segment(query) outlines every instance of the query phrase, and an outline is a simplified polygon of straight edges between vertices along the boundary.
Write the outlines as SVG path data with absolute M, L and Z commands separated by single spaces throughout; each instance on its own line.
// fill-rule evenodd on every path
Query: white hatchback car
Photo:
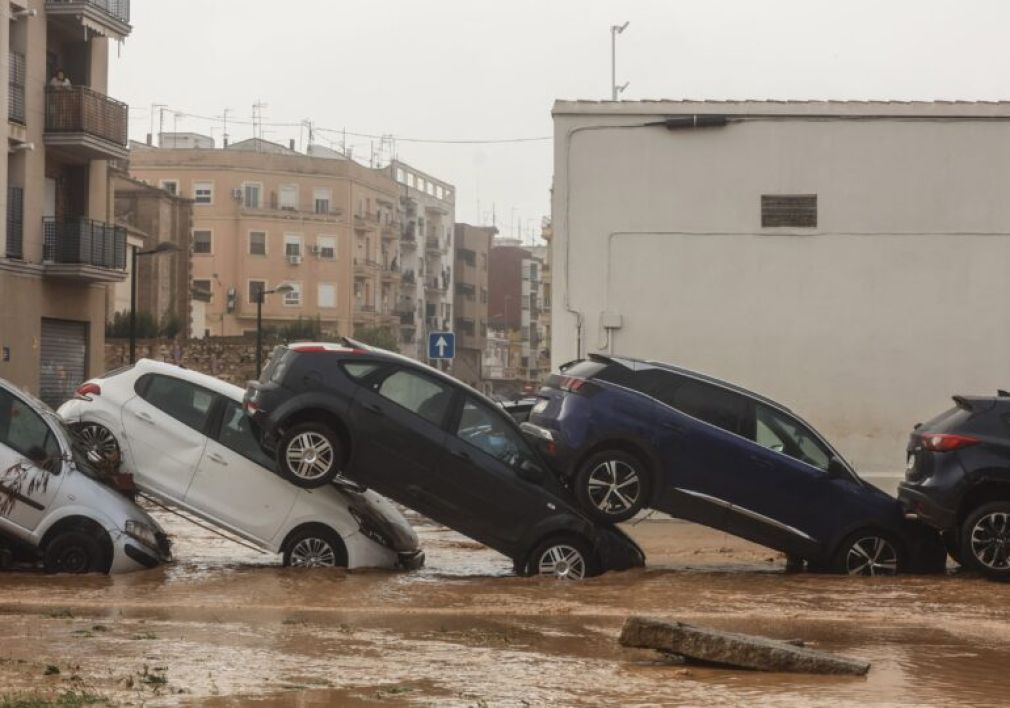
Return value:
M 419 568 L 424 562 L 416 534 L 400 512 L 386 498 L 348 483 L 307 490 L 289 484 L 272 471 L 273 461 L 262 452 L 242 407 L 243 390 L 213 377 L 165 363 L 142 358 L 136 365 L 118 369 L 80 385 L 75 396 L 59 408 L 59 413 L 97 454 L 121 458 L 121 471 L 131 473 L 138 488 L 158 499 L 188 511 L 267 550 L 282 553 L 284 565 L 315 567 L 355 567 Z
M 18 555 L 34 559 L 41 556 L 46 572 L 122 572 L 153 567 L 171 558 L 168 538 L 154 520 L 134 502 L 98 481 L 98 473 L 61 419 L 45 404 L 0 378 L 0 547 L 8 546 L 6 556 Z

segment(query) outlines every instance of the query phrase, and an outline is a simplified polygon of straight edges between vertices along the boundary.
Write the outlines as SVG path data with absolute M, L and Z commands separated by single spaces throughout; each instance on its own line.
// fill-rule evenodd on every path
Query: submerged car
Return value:
M 580 578 L 608 570 L 642 565 L 642 551 L 621 532 L 606 525 L 598 525 L 582 514 L 559 481 L 547 472 L 541 458 L 526 441 L 514 420 L 495 402 L 461 382 L 412 359 L 346 339 L 341 343 L 300 343 L 276 348 L 259 381 L 250 382 L 245 397 L 245 408 L 260 430 L 264 447 L 276 456 L 278 475 L 304 488 L 317 488 L 342 474 L 510 557 L 518 573 Z
M 345 481 L 310 491 L 288 484 L 272 472 L 272 460 L 264 456 L 241 405 L 243 390 L 213 377 L 165 363 L 142 359 L 135 365 L 119 369 L 80 385 L 74 398 L 61 405 L 59 413 L 101 457 L 121 459 L 122 470 L 132 474 L 138 488 L 161 501 L 179 507 L 272 552 L 282 553 L 284 565 L 308 567 L 421 567 L 424 557 L 414 531 L 390 501 Z
M 63 421 L 42 402 L 0 379 L 0 546 L 8 546 L 8 556 L 32 560 L 41 559 L 45 570 L 51 573 L 114 573 L 150 568 L 170 559 L 170 543 L 159 525 L 135 503 L 99 481 L 100 475 Z
M 953 396 L 954 406 L 926 422 L 916 426 L 909 438 L 906 477 L 899 485 L 899 498 L 908 512 L 941 531 L 951 557 L 961 565 L 994 578 L 1010 578 L 1010 393 L 1001 390 L 996 396 Z
M 814 568 L 846 573 L 871 575 L 942 570 L 945 557 L 938 535 L 923 525 L 907 520 L 897 500 L 862 480 L 821 435 L 786 408 L 766 398 L 714 378 L 662 363 L 590 354 L 589 359 L 567 364 L 544 385 L 524 431 L 548 454 L 586 512 L 601 521 L 625 521 L 646 507 L 725 531 L 806 561 Z

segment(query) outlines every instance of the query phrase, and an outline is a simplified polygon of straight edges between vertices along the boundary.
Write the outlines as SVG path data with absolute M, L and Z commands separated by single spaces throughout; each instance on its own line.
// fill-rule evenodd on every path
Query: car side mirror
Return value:
M 545 474 L 544 469 L 534 462 L 528 459 L 524 459 L 518 466 L 517 471 L 519 477 L 529 482 L 538 484 L 542 482 Z
M 829 461 L 827 471 L 829 478 L 834 479 L 840 479 L 849 478 L 850 474 L 848 469 L 839 457 L 835 456 L 832 456 Z

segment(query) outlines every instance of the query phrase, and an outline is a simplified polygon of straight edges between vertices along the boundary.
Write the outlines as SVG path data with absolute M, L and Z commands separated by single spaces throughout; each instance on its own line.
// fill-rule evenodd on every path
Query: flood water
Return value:
M 627 705 L 1005 705 L 1010 687 L 1010 586 L 955 572 L 940 577 L 852 578 L 784 573 L 784 561 L 773 553 L 719 533 L 680 522 L 652 519 L 627 528 L 648 554 L 650 567 L 575 583 L 513 577 L 509 560 L 442 528 L 417 523 L 429 560 L 421 572 L 301 571 L 280 568 L 278 558 L 239 547 L 170 517 L 159 518 L 176 536 L 177 563 L 150 571 L 117 577 L 51 577 L 30 573 L 0 573 L 0 693 L 85 691 L 129 703 L 288 706 L 387 703 L 457 705 L 550 705 L 604 703 Z M 785 639 L 804 639 L 809 646 L 872 661 L 867 677 L 817 677 L 674 665 L 653 652 L 621 648 L 616 641 L 623 621 L 633 613 Z

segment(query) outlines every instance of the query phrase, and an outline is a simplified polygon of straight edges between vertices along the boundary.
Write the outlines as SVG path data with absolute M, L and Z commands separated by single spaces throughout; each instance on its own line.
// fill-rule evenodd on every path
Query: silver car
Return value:
M 18 552 L 40 557 L 47 573 L 117 573 L 153 567 L 170 559 L 170 545 L 167 537 L 155 521 L 132 501 L 99 481 L 98 472 L 60 418 L 42 402 L 0 378 L 0 543 Z

